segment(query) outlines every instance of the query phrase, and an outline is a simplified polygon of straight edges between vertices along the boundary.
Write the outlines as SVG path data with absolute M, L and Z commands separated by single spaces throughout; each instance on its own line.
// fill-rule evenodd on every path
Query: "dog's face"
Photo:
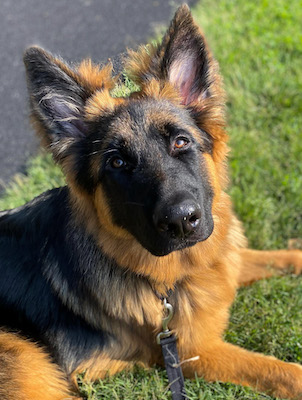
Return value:
M 117 108 L 111 118 L 107 126 L 100 129 L 100 125 L 96 123 L 94 136 L 97 140 L 101 133 L 106 135 L 106 146 L 99 150 L 104 153 L 100 165 L 100 181 L 111 211 L 113 222 L 129 232 L 148 250 L 155 255 L 164 255 L 176 250 L 193 245 L 199 241 L 205 240 L 213 231 L 213 221 L 211 211 L 213 192 L 210 184 L 206 166 L 202 153 L 211 151 L 211 139 L 207 133 L 197 129 L 187 110 L 180 110 L 168 101 L 162 100 L 144 99 L 146 100 L 133 100 Z
M 208 238 L 214 229 L 212 210 L 219 179 L 215 164 L 222 161 L 224 147 L 219 146 L 223 140 L 220 91 L 216 65 L 208 54 L 202 35 L 194 23 L 187 7 L 183 6 L 178 10 L 161 44 L 156 47 L 130 54 L 128 69 L 133 79 L 140 84 L 141 90 L 127 98 L 113 98 L 109 91 L 114 85 L 108 66 L 100 70 L 86 61 L 73 71 L 61 61 L 37 48 L 30 48 L 25 55 L 33 117 L 40 127 L 44 139 L 53 151 L 54 156 L 63 166 L 68 182 L 86 193 L 93 201 L 101 225 L 116 235 L 130 234 L 146 249 L 154 255 L 161 256 L 193 245 Z

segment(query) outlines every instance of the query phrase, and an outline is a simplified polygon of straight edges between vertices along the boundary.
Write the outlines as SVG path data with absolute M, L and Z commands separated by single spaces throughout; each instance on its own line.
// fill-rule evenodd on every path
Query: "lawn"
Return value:
M 205 32 L 211 47 L 220 64 L 228 96 L 228 127 L 232 151 L 230 155 L 230 171 L 232 179 L 231 193 L 236 211 L 243 221 L 250 245 L 258 249 L 286 247 L 288 238 L 302 237 L 302 31 L 301 27 L 302 15 L 301 0 L 260 0 L 252 2 L 241 0 L 203 0 L 192 9 L 194 16 Z M 302 307 L 302 278 L 287 276 L 259 282 L 250 287 L 240 290 L 232 310 L 230 326 L 226 334 L 226 340 L 252 350 L 276 356 L 284 360 L 302 363 L 302 321 L 300 315 Z M 131 372 L 125 372 L 92 385 L 82 385 L 83 393 L 90 399 L 170 399 L 165 372 L 157 369 L 147 371 L 137 368 Z M 64 182 L 58 167 L 53 166 L 51 159 L 42 154 L 30 161 L 27 176 L 17 176 L 0 200 L 0 209 L 13 207 L 23 203 L 46 189 L 60 185 Z M 270 397 L 236 385 L 215 383 L 209 384 L 200 379 L 185 382 L 189 399 L 271 399 Z

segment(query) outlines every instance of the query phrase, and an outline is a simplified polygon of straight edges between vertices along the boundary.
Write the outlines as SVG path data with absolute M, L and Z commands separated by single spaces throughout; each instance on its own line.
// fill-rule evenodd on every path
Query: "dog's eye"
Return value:
M 115 157 L 111 159 L 110 164 L 112 168 L 117 169 L 124 167 L 126 164 L 126 163 L 122 158 L 118 157 Z
M 189 140 L 188 140 L 185 138 L 179 137 L 181 138 L 178 138 L 174 141 L 173 146 L 175 150 L 179 149 L 183 149 L 187 147 L 189 144 Z

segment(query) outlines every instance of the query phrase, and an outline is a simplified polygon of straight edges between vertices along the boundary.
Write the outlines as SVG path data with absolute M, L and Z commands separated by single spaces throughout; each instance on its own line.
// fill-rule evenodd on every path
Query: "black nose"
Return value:
M 178 238 L 182 238 L 186 237 L 190 235 L 196 231 L 200 223 L 201 213 L 201 209 L 195 202 L 191 200 L 187 200 L 180 203 L 169 206 L 166 206 L 154 212 L 153 219 L 156 227 L 158 231 L 168 233 L 171 237 Z

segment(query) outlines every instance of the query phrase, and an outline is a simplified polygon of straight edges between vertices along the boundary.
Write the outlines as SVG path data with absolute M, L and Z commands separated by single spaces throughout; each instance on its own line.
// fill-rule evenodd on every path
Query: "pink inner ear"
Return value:
M 180 91 L 182 99 L 182 104 L 187 105 L 198 99 L 198 98 L 201 93 L 193 93 L 193 89 L 194 81 L 196 77 L 196 67 L 194 64 L 194 57 L 191 55 L 183 54 L 182 58 L 174 61 L 171 66 L 169 72 L 169 79 L 171 83 L 177 87 Z

